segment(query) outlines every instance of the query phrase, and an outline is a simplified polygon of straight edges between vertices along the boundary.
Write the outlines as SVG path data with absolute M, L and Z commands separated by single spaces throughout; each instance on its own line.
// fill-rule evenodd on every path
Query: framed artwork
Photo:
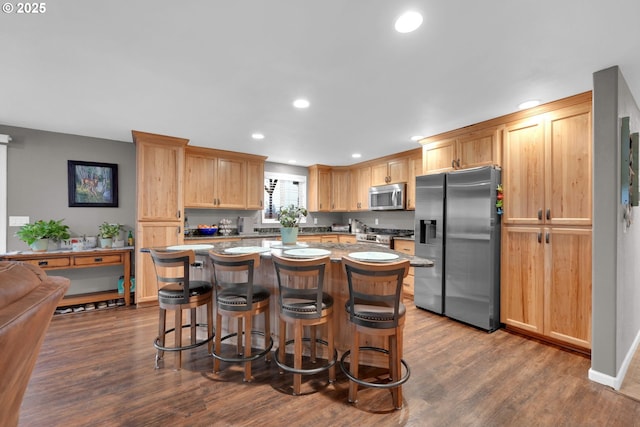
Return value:
M 68 187 L 69 207 L 118 207 L 118 168 L 117 164 L 104 163 L 80 161 L 68 160 Z

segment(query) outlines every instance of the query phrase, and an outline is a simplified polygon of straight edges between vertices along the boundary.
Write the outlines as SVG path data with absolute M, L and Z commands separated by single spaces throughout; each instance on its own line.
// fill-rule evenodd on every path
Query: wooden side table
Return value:
M 131 257 L 134 247 L 123 247 L 125 248 L 101 249 L 95 249 L 79 251 L 70 251 L 66 250 L 46 252 L 24 252 L 0 255 L 0 260 L 11 261 L 20 261 L 35 265 L 45 270 L 78 269 L 119 265 L 123 266 L 124 284 L 123 282 L 125 305 L 131 305 L 130 288 L 131 266 Z M 77 305 L 119 298 L 121 296 L 116 290 L 96 292 L 66 296 L 60 301 L 60 306 Z

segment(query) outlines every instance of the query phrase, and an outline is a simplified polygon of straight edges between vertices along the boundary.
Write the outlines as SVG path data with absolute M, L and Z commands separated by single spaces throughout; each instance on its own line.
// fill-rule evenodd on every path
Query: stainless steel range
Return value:
M 392 241 L 394 237 L 403 236 L 408 233 L 404 233 L 399 232 L 394 234 L 388 233 L 356 233 L 356 240 L 359 242 L 376 244 L 390 248 Z

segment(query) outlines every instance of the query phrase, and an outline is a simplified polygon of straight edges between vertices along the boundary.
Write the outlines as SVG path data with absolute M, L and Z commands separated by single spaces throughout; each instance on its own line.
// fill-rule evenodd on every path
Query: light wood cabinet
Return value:
M 145 248 L 162 247 L 181 244 L 183 237 L 182 228 L 180 224 L 173 222 L 138 222 L 136 237 L 136 245 L 140 248 Z M 136 253 L 136 261 L 135 265 L 136 273 L 136 303 L 139 305 L 155 304 L 157 300 L 157 286 L 156 275 L 153 262 L 149 253 L 143 253 L 138 250 Z
M 182 180 L 184 156 L 184 148 L 189 140 L 136 131 L 132 131 L 134 141 L 136 145 L 137 207 L 137 220 L 142 221 L 180 221 L 182 216 L 183 204 Z
M 246 191 L 247 195 L 246 202 L 246 209 L 257 210 L 262 210 L 264 207 L 264 160 L 247 160 L 247 174 Z
M 322 235 L 321 238 L 321 242 L 324 243 L 337 243 L 339 242 L 339 238 L 338 235 L 334 234 L 328 234 L 326 235 Z
M 408 160 L 405 156 L 401 158 L 389 159 L 389 160 L 371 165 L 371 186 L 399 183 L 407 182 L 408 176 Z
M 364 211 L 368 210 L 368 199 L 369 189 L 371 185 L 371 166 L 358 166 L 352 168 L 350 174 L 350 186 L 349 211 Z
M 491 127 L 486 129 L 477 130 L 446 139 L 425 143 L 423 147 L 423 173 L 437 173 L 482 166 L 501 164 L 501 131 L 500 127 Z
M 402 240 L 394 239 L 394 250 L 413 256 L 415 253 L 415 242 L 408 240 Z M 413 299 L 414 295 L 414 267 L 410 267 L 408 274 L 404 279 L 403 284 L 403 291 L 404 295 L 409 296 Z
M 309 177 L 307 197 L 308 210 L 314 212 L 329 212 L 331 209 L 331 167 L 322 165 L 313 165 L 309 167 Z
M 338 235 L 338 242 L 341 243 L 346 243 L 353 244 L 357 243 L 357 241 L 355 235 L 349 234 L 351 235 L 346 235 L 340 234 L 342 235 Z
M 136 131 L 132 131 L 133 139 L 136 146 L 136 188 L 137 196 L 136 242 L 138 247 L 159 247 L 180 244 L 183 238 L 183 199 L 184 151 L 188 140 L 184 139 Z M 149 254 L 136 251 L 135 257 L 136 297 L 136 304 L 155 303 L 157 299 L 157 289 L 153 264 Z
M 331 172 L 331 211 L 340 212 L 347 212 L 349 209 L 350 183 L 350 171 L 346 168 L 333 168 Z
M 230 209 L 261 209 L 263 205 L 264 157 L 198 147 L 187 147 L 185 157 L 185 206 L 191 208 Z
M 504 224 L 515 224 L 581 225 L 592 225 L 592 170 L 591 103 L 563 108 L 507 125 L 504 132 L 505 140 L 503 181 L 504 187 Z
M 501 322 L 510 327 L 548 338 L 556 342 L 583 349 L 591 349 L 591 267 L 592 237 L 590 228 L 519 226 L 505 226 L 503 230 L 503 249 L 501 275 Z
M 406 197 L 406 210 L 415 210 L 416 204 L 416 177 L 422 175 L 423 167 L 422 150 L 418 149 L 415 154 L 408 159 L 408 175 Z

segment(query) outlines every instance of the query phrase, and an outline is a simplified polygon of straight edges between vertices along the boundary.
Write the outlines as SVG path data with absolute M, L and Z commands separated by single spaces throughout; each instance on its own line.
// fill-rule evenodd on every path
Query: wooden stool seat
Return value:
M 344 256 L 342 262 L 346 271 L 349 288 L 349 299 L 344 306 L 351 322 L 353 340 L 350 350 L 346 351 L 341 358 L 340 363 L 341 368 L 350 381 L 349 388 L 349 402 L 356 403 L 358 386 L 391 389 L 394 407 L 398 409 L 402 408 L 402 384 L 408 380 L 410 375 L 409 365 L 402 359 L 403 336 L 406 308 L 401 302 L 403 279 L 408 274 L 409 260 L 404 260 L 391 263 L 371 263 L 363 262 Z M 384 383 L 364 381 L 358 377 L 360 352 L 370 350 L 385 353 L 389 359 L 389 381 Z M 374 346 L 360 346 L 360 340 L 362 335 L 380 336 L 388 338 L 388 349 Z M 350 368 L 346 369 L 345 362 L 348 357 Z M 404 365 L 405 375 L 401 374 Z
M 293 395 L 301 394 L 302 375 L 316 374 L 328 370 L 330 383 L 335 382 L 335 365 L 337 361 L 337 352 L 334 345 L 333 328 L 333 298 L 323 291 L 325 270 L 329 266 L 330 258 L 326 257 L 311 259 L 297 259 L 282 257 L 272 254 L 272 258 L 277 275 L 279 290 L 279 317 L 280 321 L 279 348 L 275 355 L 275 360 L 280 369 L 281 375 L 285 371 L 293 373 Z M 310 342 L 310 358 L 312 363 L 316 363 L 316 345 L 320 344 L 327 347 L 327 363 L 315 368 L 302 369 L 303 342 Z M 285 351 L 288 344 L 294 344 L 294 366 L 285 364 Z M 318 338 L 316 326 L 327 325 L 327 341 Z M 294 338 L 286 341 L 287 329 L 287 324 L 292 325 Z M 304 327 L 310 327 L 310 336 L 304 337 Z

